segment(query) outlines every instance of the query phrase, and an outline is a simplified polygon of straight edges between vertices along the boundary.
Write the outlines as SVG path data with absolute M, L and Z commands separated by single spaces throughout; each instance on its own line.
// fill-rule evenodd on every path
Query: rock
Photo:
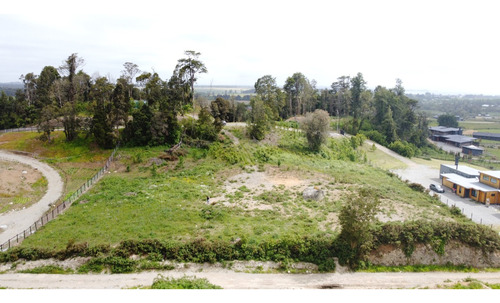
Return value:
M 303 198 L 306 200 L 312 200 L 319 201 L 323 199 L 324 198 L 324 194 L 322 190 L 312 187 L 307 187 L 303 192 Z
M 8 225 L 0 225 L 0 232 L 6 231 L 8 227 L 6 226 Z

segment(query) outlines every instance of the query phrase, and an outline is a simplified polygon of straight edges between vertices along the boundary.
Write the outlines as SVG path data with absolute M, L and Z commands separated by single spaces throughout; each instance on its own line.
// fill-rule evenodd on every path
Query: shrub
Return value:
M 308 143 L 310 149 L 314 151 L 319 151 L 322 144 L 325 143 L 328 136 L 329 126 L 330 120 L 328 112 L 321 110 L 316 110 L 312 113 L 307 113 L 305 118 L 301 126 L 302 130 L 305 132 Z
M 417 149 L 413 144 L 407 142 L 403 142 L 399 140 L 397 140 L 389 145 L 389 148 L 402 156 L 410 158 L 416 155 Z
M 203 278 L 199 278 L 186 276 L 177 279 L 163 276 L 164 275 L 160 275 L 156 278 L 155 278 L 151 287 L 153 289 L 222 289 L 222 287 L 210 283 L 207 279 Z

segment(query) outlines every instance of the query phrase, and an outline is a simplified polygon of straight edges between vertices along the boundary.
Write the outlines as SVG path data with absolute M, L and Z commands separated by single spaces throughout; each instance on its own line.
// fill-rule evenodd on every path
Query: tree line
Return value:
M 200 97 L 197 103 L 194 88 L 198 75 L 208 71 L 203 62 L 199 59 L 200 53 L 186 50 L 184 58 L 179 59 L 170 78 L 164 81 L 156 72 L 141 71 L 136 64 L 127 61 L 120 77 L 115 81 L 97 75 L 91 77 L 82 70 L 84 59 L 75 54 L 70 55 L 58 68 L 51 66 L 44 67 L 40 74 L 29 73 L 21 76 L 24 88 L 11 97 L 2 92 L 0 96 L 0 129 L 36 124 L 46 140 L 51 140 L 51 133 L 58 127 L 63 127 L 66 140 L 73 141 L 80 132 L 93 137 L 100 146 L 107 148 L 114 146 L 119 141 L 132 145 L 150 145 L 175 144 L 184 138 L 213 139 L 225 122 L 248 121 L 250 136 L 260 141 L 270 129 L 274 122 L 320 110 L 335 118 L 336 127 L 354 135 L 360 133 L 379 143 L 390 147 L 407 156 L 413 156 L 418 147 L 425 146 L 428 131 L 426 116 L 417 112 L 418 102 L 406 96 L 401 80 L 397 80 L 394 88 L 377 87 L 373 90 L 369 89 L 361 72 L 354 77 L 346 76 L 338 77 L 329 88 L 317 89 L 315 80 L 310 80 L 303 74 L 298 72 L 287 78 L 283 86 L 279 86 L 272 75 L 263 75 L 254 84 L 255 93 L 248 104 L 220 97 L 210 102 L 204 102 Z M 198 113 L 198 121 L 185 115 Z M 194 112 L 196 103 L 201 107 Z

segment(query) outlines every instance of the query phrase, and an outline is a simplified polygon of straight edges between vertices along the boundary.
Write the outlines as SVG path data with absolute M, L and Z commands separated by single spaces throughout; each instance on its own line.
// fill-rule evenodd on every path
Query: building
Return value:
M 430 135 L 431 140 L 440 142 L 444 142 L 453 146 L 458 147 L 472 145 L 476 143 L 477 139 L 469 136 L 462 136 L 463 130 L 460 128 L 456 128 L 440 126 L 430 127 L 429 130 L 431 134 Z
M 500 171 L 479 171 L 463 165 L 456 168 L 450 165 L 441 165 L 440 176 L 442 179 L 442 185 L 451 189 L 458 195 L 463 198 L 470 198 L 481 203 L 500 204 Z
M 481 139 L 497 141 L 500 141 L 500 133 L 496 133 L 478 132 L 474 132 L 473 135 L 474 138 Z
M 460 128 L 456 128 L 441 126 L 438 126 L 434 127 L 430 127 L 429 130 L 431 134 L 430 136 L 433 141 L 444 141 L 446 136 L 453 135 L 462 135 L 462 129 Z
M 484 150 L 483 148 L 473 145 L 469 145 L 467 146 L 462 146 L 462 154 L 473 156 L 480 156 L 483 154 Z

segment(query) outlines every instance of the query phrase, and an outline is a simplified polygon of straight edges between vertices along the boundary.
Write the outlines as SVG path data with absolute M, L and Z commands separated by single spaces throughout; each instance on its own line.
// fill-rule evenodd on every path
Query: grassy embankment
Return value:
M 257 243 L 290 237 L 335 237 L 340 229 L 337 218 L 340 208 L 361 188 L 368 188 L 382 199 L 382 209 L 379 217 L 382 221 L 427 220 L 466 220 L 452 216 L 448 208 L 427 194 L 413 190 L 405 183 L 386 171 L 367 164 L 373 151 L 353 150 L 348 148 L 350 142 L 333 138 L 319 154 L 308 153 L 305 138 L 300 134 L 277 130 L 273 136 L 278 138 L 273 146 L 246 140 L 243 129 L 234 129 L 233 134 L 240 139 L 240 144 L 236 146 L 228 142 L 214 144 L 209 150 L 185 147 L 187 153 L 177 160 L 157 165 L 152 163 L 157 162 L 167 147 L 141 148 L 120 148 L 111 171 L 64 214 L 24 241 L 21 246 L 63 250 L 69 243 L 87 243 L 91 245 L 115 245 L 124 240 L 158 239 L 183 242 L 198 239 L 229 241 L 244 239 L 248 243 Z M 109 152 L 89 149 L 81 152 L 80 162 L 74 162 L 68 155 L 78 153 L 68 151 L 64 160 L 52 160 L 51 164 L 61 168 L 70 182 L 79 184 L 80 179 L 70 172 L 95 158 L 105 159 Z M 325 191 L 326 198 L 319 202 L 303 200 L 302 191 L 306 186 L 315 186 Z M 265 188 L 266 184 L 279 177 L 286 180 L 298 179 L 294 186 L 276 183 L 273 188 Z M 260 184 L 252 188 L 248 183 L 258 173 L 265 175 Z M 216 205 L 205 205 L 206 196 L 210 196 Z M 237 175 L 247 179 L 238 181 Z

